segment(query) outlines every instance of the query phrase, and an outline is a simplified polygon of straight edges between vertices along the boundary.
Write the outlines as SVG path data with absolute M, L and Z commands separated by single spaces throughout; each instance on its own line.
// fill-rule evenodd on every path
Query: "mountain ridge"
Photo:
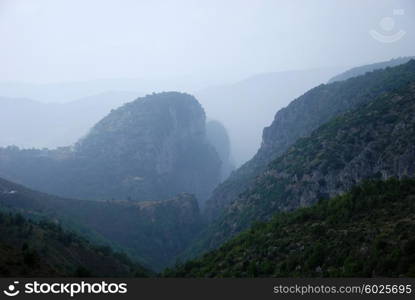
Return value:
M 184 257 L 200 254 L 207 249 L 215 248 L 236 234 L 248 228 L 253 222 L 267 220 L 275 213 L 309 205 L 321 198 L 332 197 L 344 192 L 362 180 L 372 177 L 387 178 L 393 176 L 415 176 L 414 120 L 415 110 L 415 60 L 408 63 L 385 71 L 384 75 L 389 78 L 387 86 L 383 82 L 382 89 L 388 89 L 389 93 L 382 93 L 376 97 L 369 97 L 367 102 L 348 112 L 324 124 L 307 137 L 301 138 L 282 155 L 276 158 L 255 180 L 254 184 L 247 188 L 226 207 L 223 214 L 206 229 L 187 251 Z M 397 77 L 394 71 L 402 75 Z M 356 79 L 349 79 L 353 83 Z
M 253 158 L 238 169 L 226 180 L 215 189 L 206 204 L 206 215 L 211 222 L 219 217 L 224 208 L 241 193 L 252 185 L 256 177 L 264 171 L 268 163 L 282 154 L 299 138 L 308 136 L 311 132 L 334 117 L 356 107 L 362 103 L 368 102 L 374 97 L 391 89 L 391 77 L 408 73 L 413 65 L 413 59 L 409 63 L 385 70 L 378 70 L 350 79 L 316 87 L 312 89 L 293 101 L 286 107 L 277 112 L 271 125 L 263 129 L 263 141 L 261 147 Z M 365 82 L 360 80 L 365 77 Z
M 406 57 L 400 57 L 392 59 L 388 61 L 384 61 L 360 66 L 349 69 L 344 72 L 337 75 L 330 79 L 327 83 L 332 83 L 338 81 L 343 81 L 353 77 L 363 75 L 368 72 L 371 72 L 375 70 L 384 69 L 388 67 L 394 67 L 406 63 L 412 59 L 415 59 L 415 56 L 410 56 Z

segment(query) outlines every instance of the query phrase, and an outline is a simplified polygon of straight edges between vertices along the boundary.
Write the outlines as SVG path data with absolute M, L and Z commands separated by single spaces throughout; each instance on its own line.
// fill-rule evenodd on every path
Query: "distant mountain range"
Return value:
M 44 103 L 22 98 L 12 98 L 0 97 L 0 146 L 4 146 L 15 145 L 24 148 L 53 148 L 71 145 L 75 143 L 79 138 L 87 134 L 89 129 L 98 121 L 108 114 L 111 110 L 120 106 L 137 98 L 140 94 L 129 92 L 106 92 L 67 103 Z
M 86 134 L 92 126 L 113 109 L 155 90 L 155 83 L 131 79 L 104 79 L 95 81 L 40 85 L 20 83 L 0 83 L 0 146 L 14 145 L 25 148 L 52 148 L 70 145 Z M 194 91 L 194 94 L 206 111 L 208 119 L 216 120 L 223 124 L 228 133 L 232 147 L 231 151 L 235 165 L 238 166 L 252 158 L 260 146 L 262 129 L 271 123 L 276 111 L 289 104 L 289 102 L 315 86 L 328 81 L 336 81 L 359 75 L 375 69 L 398 65 L 408 61 L 408 56 L 385 62 L 354 68 L 334 77 L 341 68 L 289 71 L 258 74 L 236 83 L 210 87 Z
M 155 90 L 149 88 L 139 80 L 108 80 L 86 82 L 39 85 L 34 85 L 19 83 L 0 83 L 0 146 L 14 145 L 25 148 L 52 148 L 70 145 L 86 134 L 92 127 L 97 122 L 113 109 Z M 252 157 L 259 146 L 262 129 L 271 122 L 275 111 L 286 105 L 293 99 L 319 83 L 323 83 L 337 72 L 333 69 L 328 70 L 292 71 L 259 74 L 233 84 L 212 87 L 193 92 L 206 111 L 208 120 L 217 120 L 224 125 L 230 137 L 235 164 L 239 165 Z

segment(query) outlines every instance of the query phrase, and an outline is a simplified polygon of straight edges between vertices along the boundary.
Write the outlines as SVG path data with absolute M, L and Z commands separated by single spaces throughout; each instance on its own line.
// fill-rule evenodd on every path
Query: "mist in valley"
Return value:
M 260 146 L 263 128 L 270 124 L 276 112 L 309 89 L 327 81 L 349 67 L 413 54 L 413 36 L 409 29 L 414 27 L 413 13 L 415 8 L 411 1 L 362 1 L 358 4 L 347 1 L 320 1 L 309 3 L 302 1 L 197 1 L 155 1 L 149 2 L 123 1 L 119 4 L 112 1 L 12 1 L 5 0 L 0 3 L 0 33 L 3 45 L 0 59 L 3 67 L 0 73 L 1 123 L 0 146 L 15 145 L 22 147 L 59 147 L 73 144 L 112 109 L 148 93 L 175 90 L 194 94 L 205 109 L 208 119 L 220 121 L 228 131 L 235 165 L 239 166 L 252 157 Z M 383 17 L 394 17 L 396 30 L 405 28 L 408 33 L 397 43 L 382 43 L 372 38 L 369 33 L 372 28 L 381 31 L 380 24 Z M 397 9 L 401 9 L 402 15 L 392 15 Z
M 0 207 L 1 243 L 13 242 L 13 257 L 30 257 L 10 276 L 33 270 L 28 275 L 81 276 L 150 276 L 188 260 L 217 247 L 258 221 L 269 221 L 273 214 L 315 204 L 316 199 L 335 197 L 367 178 L 404 177 L 413 173 L 413 143 L 395 142 L 411 138 L 410 131 L 389 136 L 386 132 L 400 120 L 403 115 L 410 129 L 411 94 L 409 85 L 414 80 L 415 4 L 412 0 L 315 1 L 295 0 L 237 0 L 223 1 L 157 0 L 153 1 L 113 0 L 0 0 Z M 30 248 L 38 237 L 43 244 L 56 246 L 54 263 L 67 256 L 64 249 L 83 245 L 83 250 L 68 258 L 69 264 L 57 268 L 39 267 L 41 259 L 49 261 L 48 247 Z M 373 99 L 383 99 L 385 109 L 368 113 L 382 121 L 367 120 L 373 132 L 358 122 L 364 108 L 370 111 Z M 391 157 L 396 154 L 400 164 L 377 164 L 378 149 L 385 149 Z M 386 98 L 395 93 L 402 103 L 398 117 Z M 353 135 L 344 141 L 338 136 L 355 131 L 367 138 L 367 149 Z M 259 274 L 257 268 L 244 262 L 238 275 Z M 26 242 L 6 236 L 30 230 L 34 232 Z M 358 162 L 350 164 L 352 149 Z M 35 223 L 43 218 L 54 225 Z M 390 147 L 395 144 L 403 147 L 398 152 Z M 14 217 L 9 211 L 22 213 Z M 398 183 L 390 182 L 385 189 Z M 370 154 L 360 154 L 370 148 Z M 65 235 L 63 229 L 73 233 Z

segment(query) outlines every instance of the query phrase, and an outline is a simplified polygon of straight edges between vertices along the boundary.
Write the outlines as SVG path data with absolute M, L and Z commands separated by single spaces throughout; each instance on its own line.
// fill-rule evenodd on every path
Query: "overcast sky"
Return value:
M 398 56 L 415 55 L 415 1 L 365 0 L 326 1 L 290 0 L 286 1 L 234 0 L 195 0 L 191 1 L 123 0 L 0 0 L 0 81 L 22 81 L 38 83 L 88 80 L 106 78 L 138 78 L 172 80 L 198 80 L 213 83 L 241 78 L 261 72 L 353 65 L 389 59 Z M 405 34 L 398 41 L 391 43 L 379 42 L 368 33 L 372 28 L 381 34 L 392 35 L 403 30 Z

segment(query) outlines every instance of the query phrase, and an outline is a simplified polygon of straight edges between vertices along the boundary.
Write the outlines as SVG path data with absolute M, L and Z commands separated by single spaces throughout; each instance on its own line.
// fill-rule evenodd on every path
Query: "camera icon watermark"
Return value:
M 10 284 L 7 289 L 3 291 L 4 294 L 10 297 L 12 297 L 17 296 L 20 292 L 16 287 L 19 283 L 19 281 L 14 281 L 13 284 Z
M 368 32 L 374 39 L 382 43 L 393 43 L 399 41 L 406 33 L 407 32 L 401 29 L 397 31 L 393 32 L 395 28 L 395 19 L 392 17 L 385 17 L 380 20 L 379 25 L 381 32 L 377 31 L 378 30 L 372 29 Z M 393 15 L 396 16 L 401 16 L 405 13 L 403 9 L 394 9 L 393 11 Z

